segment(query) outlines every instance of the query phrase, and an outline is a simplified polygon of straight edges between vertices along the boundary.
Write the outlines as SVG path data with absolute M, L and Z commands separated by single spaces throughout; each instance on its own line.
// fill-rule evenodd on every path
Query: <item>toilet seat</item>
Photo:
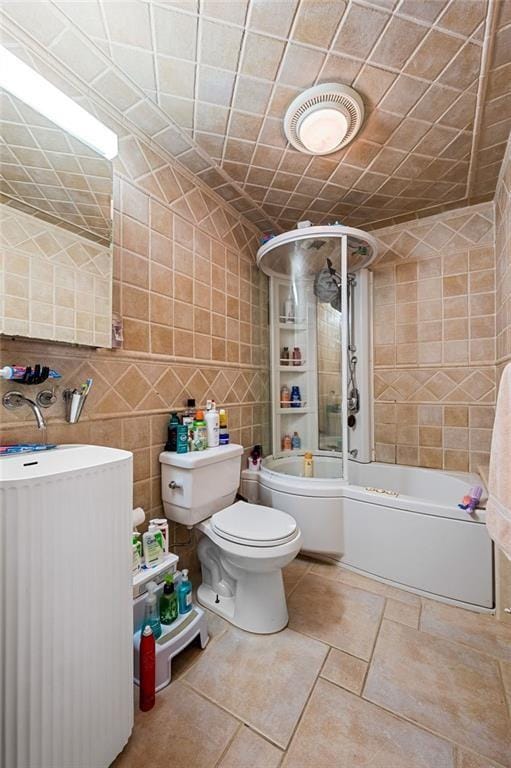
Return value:
M 211 519 L 211 526 L 214 532 L 222 539 L 242 545 L 256 547 L 275 547 L 293 540 L 297 534 L 298 528 L 295 520 L 288 514 L 272 508 L 240 501 L 214 514 Z

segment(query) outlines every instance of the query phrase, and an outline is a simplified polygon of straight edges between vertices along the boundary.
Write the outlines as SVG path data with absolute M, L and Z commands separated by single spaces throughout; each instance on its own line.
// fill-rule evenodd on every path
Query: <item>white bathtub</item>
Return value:
M 380 463 L 360 464 L 350 461 L 348 482 L 341 480 L 341 463 L 339 458 L 331 456 L 314 456 L 314 478 L 303 478 L 302 473 L 303 457 L 265 458 L 259 477 L 259 502 L 286 511 L 295 517 L 303 534 L 304 550 L 334 559 L 345 566 L 415 592 L 467 607 L 490 610 L 494 607 L 492 544 L 484 523 L 484 509 L 470 515 L 456 506 L 471 486 L 483 484 L 476 474 L 448 472 Z

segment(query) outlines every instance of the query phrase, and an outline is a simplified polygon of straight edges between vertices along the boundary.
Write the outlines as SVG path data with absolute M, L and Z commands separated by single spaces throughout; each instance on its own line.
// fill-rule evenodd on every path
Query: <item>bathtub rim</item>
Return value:
M 278 462 L 292 457 L 278 457 L 268 456 L 263 461 L 258 479 L 259 483 L 269 489 L 295 496 L 312 498 L 317 497 L 338 500 L 346 497 L 385 507 L 397 508 L 422 514 L 459 520 L 472 523 L 485 524 L 485 506 L 471 514 L 467 514 L 464 510 L 441 504 L 435 501 L 405 494 L 394 496 L 369 491 L 366 486 L 359 485 L 340 478 L 310 478 L 282 473 L 267 466 L 266 462 Z M 464 482 L 467 486 L 480 484 L 483 488 L 483 498 L 487 498 L 487 490 L 483 481 L 477 473 L 458 472 L 396 464 L 386 464 L 382 462 L 368 463 L 386 468 L 397 467 L 428 474 L 432 477 L 440 473 Z M 313 457 L 321 459 L 323 455 L 318 453 Z M 333 457 L 329 455 L 324 458 Z

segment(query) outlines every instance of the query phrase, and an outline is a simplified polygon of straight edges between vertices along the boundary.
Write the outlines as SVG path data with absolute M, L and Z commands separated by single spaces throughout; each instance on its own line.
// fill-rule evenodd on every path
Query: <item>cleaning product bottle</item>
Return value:
M 165 576 L 165 581 L 162 594 L 160 598 L 160 622 L 166 625 L 170 624 L 178 618 L 178 602 L 173 581 L 173 574 L 167 573 Z
M 164 555 L 164 546 L 163 535 L 157 526 L 150 523 L 148 530 L 142 535 L 144 559 L 146 568 L 150 568 L 160 563 Z
M 204 414 L 202 410 L 197 410 L 193 425 L 194 431 L 194 438 L 193 440 L 194 450 L 204 450 L 208 447 L 207 438 L 207 426 L 204 418 Z
M 304 457 L 304 477 L 308 477 L 313 478 L 313 456 L 312 452 L 305 452 Z
M 154 706 L 155 702 L 156 671 L 155 654 L 155 639 L 152 631 L 150 625 L 146 625 L 142 631 L 139 652 L 140 687 L 139 706 L 142 711 L 149 711 Z
M 161 636 L 161 628 L 160 619 L 157 596 L 156 593 L 158 586 L 155 581 L 151 581 L 146 584 L 147 592 L 145 602 L 143 628 L 145 628 L 148 624 L 152 631 L 154 638 L 157 639 Z
M 188 569 L 183 569 L 182 574 L 182 579 L 178 591 L 179 613 L 184 614 L 188 613 L 192 608 L 192 585 L 188 578 Z
M 226 410 L 224 409 L 220 409 L 219 414 L 219 445 L 225 445 L 229 444 L 228 424 Z
M 214 399 L 213 401 L 208 401 L 208 406 L 206 415 L 207 435 L 208 448 L 217 447 L 219 444 L 219 416 Z
M 172 412 L 170 419 L 168 423 L 168 435 L 167 442 L 165 446 L 165 451 L 177 451 L 177 428 L 180 424 L 180 421 L 177 412 Z

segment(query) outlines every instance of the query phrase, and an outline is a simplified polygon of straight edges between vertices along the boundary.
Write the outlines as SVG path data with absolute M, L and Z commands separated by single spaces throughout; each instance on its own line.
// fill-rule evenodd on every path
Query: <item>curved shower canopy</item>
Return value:
M 257 253 L 257 265 L 267 275 L 280 278 L 312 278 L 324 267 L 328 259 L 335 262 L 339 258 L 341 237 L 347 236 L 348 254 L 348 271 L 353 272 L 370 265 L 377 256 L 377 243 L 374 237 L 360 230 L 342 225 L 322 225 L 297 228 L 274 237 L 260 247 Z

